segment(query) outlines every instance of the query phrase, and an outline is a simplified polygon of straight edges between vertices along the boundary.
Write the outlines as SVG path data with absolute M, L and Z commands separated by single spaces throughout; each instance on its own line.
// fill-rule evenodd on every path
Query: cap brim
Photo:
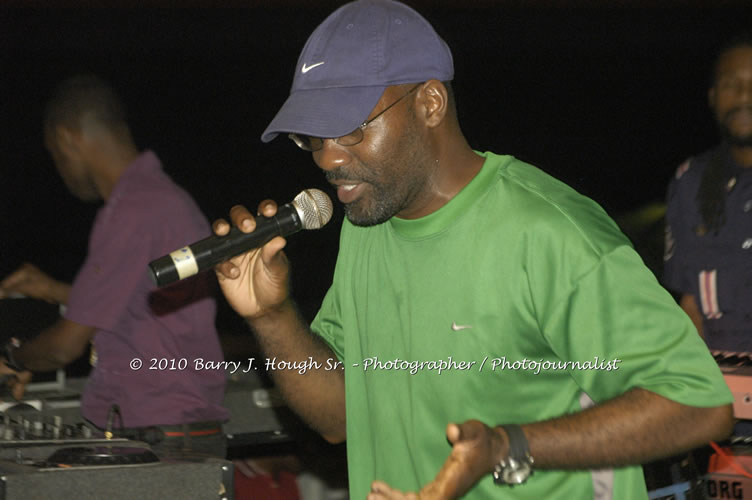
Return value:
M 340 137 L 351 132 L 365 121 L 378 102 L 386 88 L 385 86 L 347 87 L 304 90 L 293 91 L 272 121 L 261 136 L 262 142 L 270 142 L 280 133 L 296 133 L 315 137 L 328 138 Z

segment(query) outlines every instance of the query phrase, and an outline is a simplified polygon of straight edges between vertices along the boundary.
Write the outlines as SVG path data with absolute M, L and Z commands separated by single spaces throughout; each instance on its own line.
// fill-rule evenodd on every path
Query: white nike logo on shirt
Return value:
M 310 66 L 307 66 L 305 62 L 301 68 L 301 72 L 305 74 L 306 73 L 312 69 L 319 66 L 324 64 L 325 62 L 322 61 L 322 62 L 317 63 Z
M 453 321 L 451 326 L 452 330 L 456 331 L 460 331 L 466 329 L 470 329 L 473 327 L 470 325 L 457 325 L 456 322 Z

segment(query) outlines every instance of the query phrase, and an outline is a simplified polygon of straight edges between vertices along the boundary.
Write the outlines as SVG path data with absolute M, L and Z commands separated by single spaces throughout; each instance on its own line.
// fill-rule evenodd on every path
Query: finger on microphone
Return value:
M 277 236 L 272 239 L 263 246 L 262 251 L 262 257 L 267 265 L 273 262 L 273 260 L 279 256 L 281 251 L 286 245 L 287 240 L 281 236 Z
M 237 227 L 242 231 L 246 233 L 253 231 L 256 226 L 256 222 L 255 218 L 244 205 L 234 205 L 230 211 L 230 215 L 233 225 Z
M 223 219 L 218 219 L 213 222 L 212 226 L 213 232 L 219 236 L 223 236 L 230 232 L 231 226 L 227 221 Z
M 240 269 L 230 261 L 226 261 L 216 265 L 215 268 L 218 280 L 230 279 L 234 279 L 240 276 Z
M 266 217 L 270 217 L 274 216 L 277 212 L 278 207 L 277 203 L 273 200 L 268 199 L 261 202 L 258 207 L 258 213 Z

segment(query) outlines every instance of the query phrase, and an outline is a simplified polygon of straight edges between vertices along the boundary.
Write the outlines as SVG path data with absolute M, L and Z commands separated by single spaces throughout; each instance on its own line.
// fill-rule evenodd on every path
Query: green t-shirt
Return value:
M 443 208 L 418 220 L 393 219 L 376 227 L 361 228 L 344 221 L 334 281 L 311 328 L 329 344 L 345 367 L 348 461 L 351 498 L 365 498 L 372 480 L 380 479 L 399 489 L 415 491 L 434 478 L 450 451 L 445 435 L 446 423 L 477 419 L 489 425 L 535 422 L 575 412 L 639 386 L 686 405 L 713 407 L 733 401 L 718 368 L 687 317 L 642 262 L 620 230 L 597 204 L 532 166 L 510 157 L 487 153 L 482 171 Z M 512 488 L 495 486 L 489 474 L 465 498 L 480 499 L 606 498 L 630 499 L 647 497 L 641 466 L 611 470 L 583 471 L 536 470 L 526 484 Z

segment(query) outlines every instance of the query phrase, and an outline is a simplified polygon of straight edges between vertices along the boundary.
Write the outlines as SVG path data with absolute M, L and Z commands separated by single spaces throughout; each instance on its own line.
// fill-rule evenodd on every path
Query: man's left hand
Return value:
M 367 500 L 448 500 L 455 499 L 465 494 L 484 476 L 491 473 L 495 465 L 508 454 L 508 441 L 504 432 L 500 429 L 491 428 L 475 419 L 459 424 L 448 424 L 446 432 L 447 437 L 452 446 L 452 451 L 434 479 L 423 487 L 418 493 L 412 492 L 404 493 L 391 487 L 382 481 L 373 481 Z
M 6 365 L 4 358 L 0 358 L 0 377 L 9 388 L 14 399 L 19 400 L 24 396 L 26 385 L 32 380 L 32 372 L 26 370 L 19 372 L 12 369 Z

